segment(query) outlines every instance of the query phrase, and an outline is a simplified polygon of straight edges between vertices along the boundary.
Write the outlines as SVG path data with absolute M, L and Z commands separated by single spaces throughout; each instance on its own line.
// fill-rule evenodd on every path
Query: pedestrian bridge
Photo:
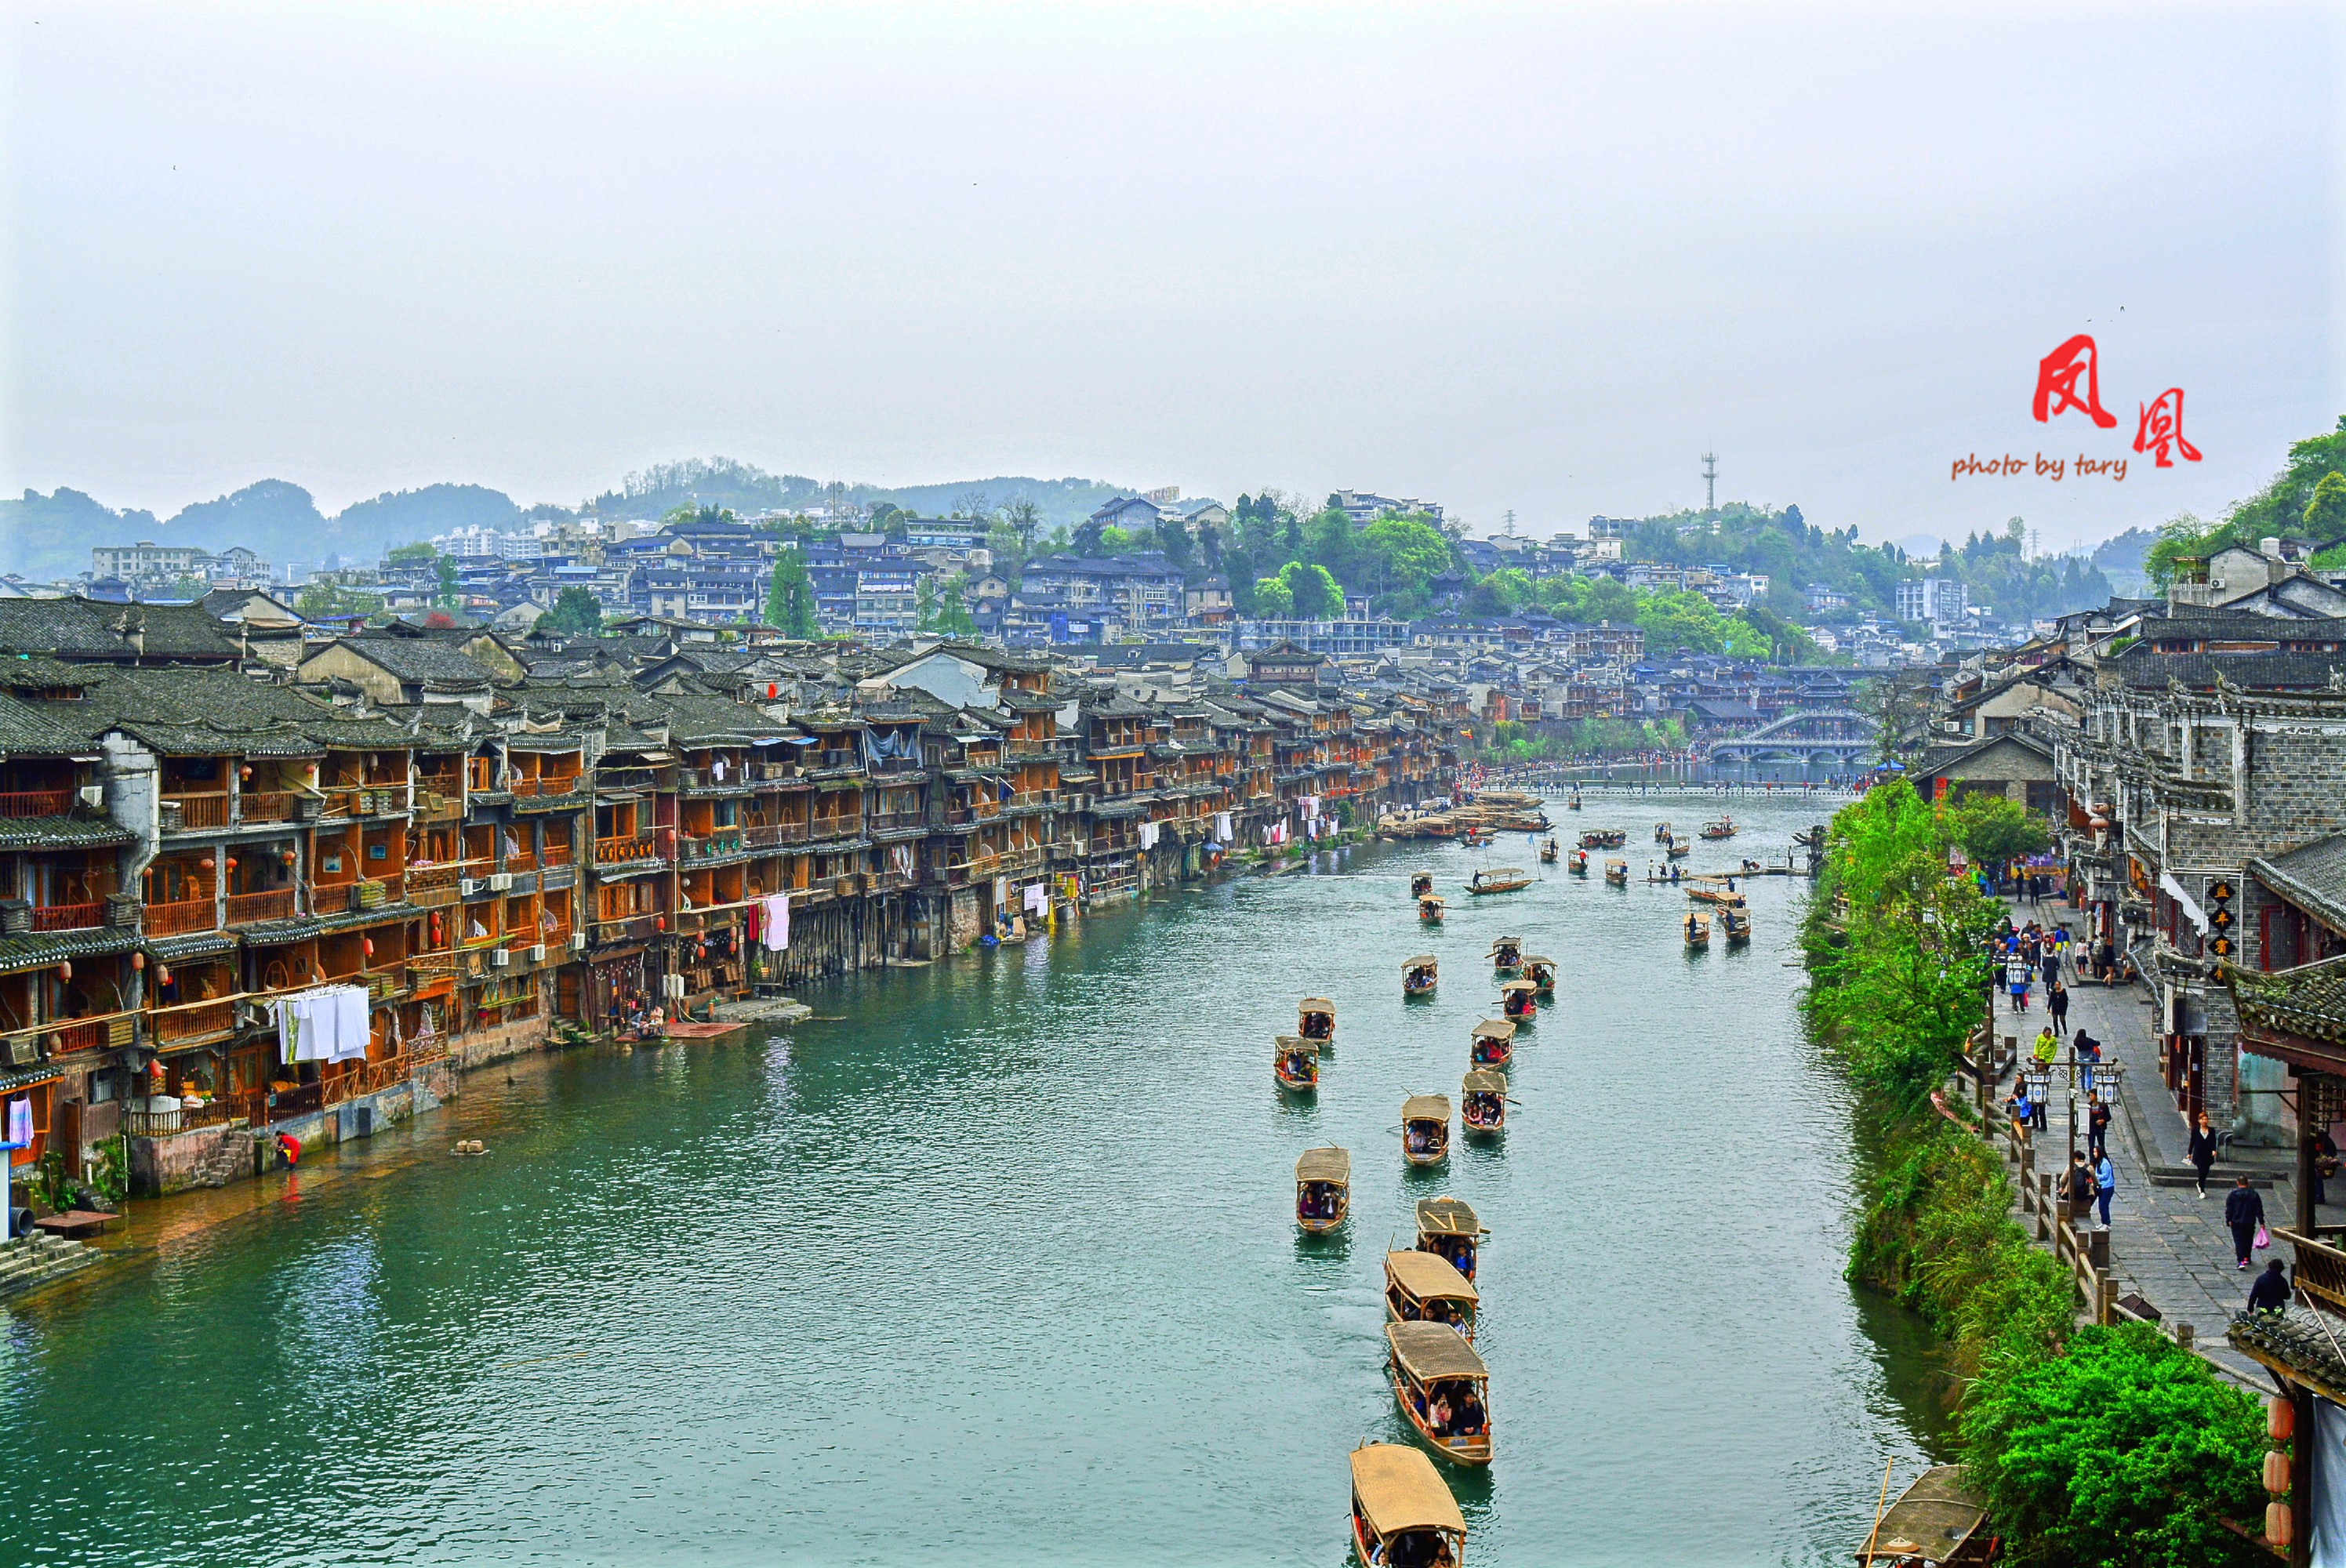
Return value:
M 1875 758 L 1880 725 L 1870 716 L 1849 708 L 1830 708 L 1789 712 L 1747 734 L 1724 738 L 1709 748 L 1708 759 L 1714 762 L 1802 762 L 1831 767 L 1852 767 Z

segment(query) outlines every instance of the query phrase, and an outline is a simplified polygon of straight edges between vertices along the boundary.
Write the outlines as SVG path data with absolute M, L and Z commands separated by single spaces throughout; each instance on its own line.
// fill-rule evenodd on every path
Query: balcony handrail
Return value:
M 142 916 L 146 933 L 150 937 L 212 931 L 218 929 L 219 913 L 215 898 L 209 894 L 197 899 L 147 903 L 143 907 Z
M 230 923 L 291 918 L 298 912 L 296 889 L 289 886 L 228 896 L 227 918 Z
M 38 905 L 33 911 L 33 930 L 36 932 L 53 932 L 92 928 L 102 924 L 106 905 L 102 902 Z
M 291 790 L 248 791 L 239 794 L 236 802 L 236 819 L 241 822 L 291 821 L 296 815 L 297 793 Z
M 18 820 L 68 815 L 76 798 L 75 789 L 59 789 L 0 791 L 0 818 Z
M 226 790 L 161 794 L 161 801 L 178 808 L 180 825 L 183 830 L 197 830 L 226 827 L 229 821 L 230 795 Z

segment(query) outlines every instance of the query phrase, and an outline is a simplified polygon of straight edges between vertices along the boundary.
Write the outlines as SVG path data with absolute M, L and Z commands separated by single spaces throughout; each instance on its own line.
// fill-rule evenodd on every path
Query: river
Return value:
M 1406 1436 L 1382 1377 L 1381 1253 L 1422 1195 L 1468 1196 L 1494 1234 L 1480 1274 L 1498 1458 L 1487 1472 L 1446 1471 L 1471 1525 L 1470 1563 L 1697 1565 L 1845 1562 L 1870 1521 L 1885 1459 L 1910 1477 L 1930 1445 L 1927 1355 L 1910 1322 L 1842 1282 L 1852 1157 L 1844 1097 L 1798 1028 L 1793 937 L 1805 881 L 1754 879 L 1749 949 L 1684 952 L 1679 892 L 1545 872 L 1525 893 L 1468 901 L 1457 886 L 1474 864 L 1537 862 L 1520 834 L 1484 851 L 1405 843 L 1322 853 L 1313 872 L 1236 879 L 1066 921 L 1054 938 L 920 969 L 866 973 L 805 996 L 828 1021 L 716 1044 L 570 1052 L 474 1074 L 446 1109 L 273 1182 L 144 1207 L 131 1257 L 1 1310 L 9 1419 L 0 1435 L 0 1522 L 10 1561 L 138 1563 L 1341 1563 L 1347 1450 Z M 1522 1040 L 1504 1145 L 1456 1148 L 1446 1173 L 1404 1175 L 1394 1124 L 1407 1092 L 1457 1092 L 1470 1024 L 1496 1004 L 1485 950 L 1503 931 L 1561 960 L 1559 997 Z M 1295 1155 L 1328 1141 L 1354 1150 L 1354 1219 L 1336 1245 L 1300 1240 L 1289 1207 Z M 1270 1076 L 1270 1044 L 1307 993 L 1337 999 L 1340 1039 L 1315 1105 L 1282 1100 Z M 1641 874 L 1658 815 L 1689 829 L 1718 804 L 1685 795 L 1551 808 L 1561 831 L 1618 825 Z M 1696 850 L 1692 867 L 1781 853 L 1825 802 L 1736 800 L 1742 837 Z M 1407 876 L 1431 869 L 1455 912 L 1436 934 L 1415 921 Z M 1400 962 L 1428 947 L 1443 959 L 1436 1000 L 1402 1003 Z M 484 1138 L 487 1157 L 451 1157 L 457 1136 Z

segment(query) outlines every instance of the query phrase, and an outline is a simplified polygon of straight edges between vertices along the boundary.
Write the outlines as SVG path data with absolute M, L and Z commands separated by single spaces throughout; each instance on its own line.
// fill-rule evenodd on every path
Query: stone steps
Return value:
M 38 1233 L 0 1244 L 0 1297 L 5 1297 L 65 1277 L 97 1262 L 102 1255 L 97 1249 L 76 1241 Z

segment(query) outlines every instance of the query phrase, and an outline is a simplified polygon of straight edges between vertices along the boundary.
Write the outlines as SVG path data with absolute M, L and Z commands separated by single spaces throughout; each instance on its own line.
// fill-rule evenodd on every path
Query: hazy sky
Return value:
M 573 502 L 656 460 L 723 453 L 776 471 L 902 484 L 1018 473 L 1182 485 L 1190 494 L 1349 486 L 1440 499 L 1480 531 L 1510 508 L 1531 532 L 1702 502 L 1698 453 L 1719 452 L 1722 497 L 1801 504 L 1810 520 L 1880 537 L 1996 525 L 2017 513 L 2063 545 L 2246 494 L 2345 408 L 2340 13 L 2334 8 L 1647 6 L 1183 5 L 292 7 L 72 3 L 7 6 L 0 486 L 73 487 L 164 513 L 268 475 L 308 485 L 324 505 L 447 478 Z M 2029 418 L 2038 360 L 2076 331 L 2096 334 L 2114 431 Z M 2138 406 L 2178 385 L 2199 461 L 2160 471 L 2131 452 Z M 1948 476 L 1957 456 L 2127 457 L 2124 480 Z

